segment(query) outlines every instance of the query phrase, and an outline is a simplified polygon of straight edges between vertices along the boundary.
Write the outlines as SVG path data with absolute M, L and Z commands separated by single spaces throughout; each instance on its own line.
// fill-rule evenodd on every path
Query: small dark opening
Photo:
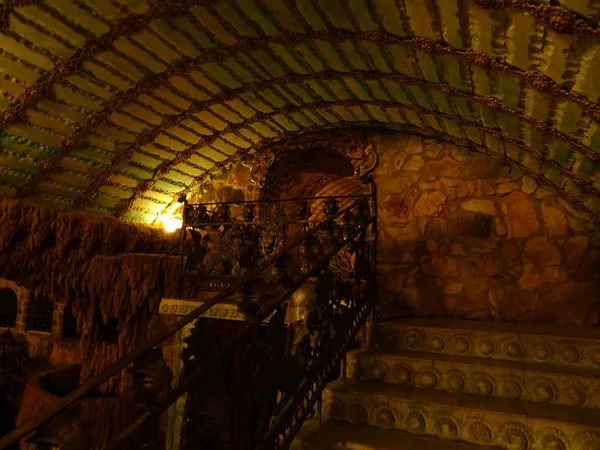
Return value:
M 118 320 L 114 317 L 110 317 L 106 325 L 101 319 L 99 325 L 99 338 L 101 342 L 108 343 L 117 343 L 119 334 L 118 331 Z
M 75 316 L 73 315 L 71 305 L 66 305 L 63 312 L 62 333 L 62 337 L 80 337 L 77 327 L 77 322 Z
M 18 301 L 17 297 L 15 293 L 12 289 L 8 288 L 4 288 L 0 290 L 0 327 L 14 328 L 16 325 L 16 321 L 18 309 Z
M 31 331 L 51 332 L 52 328 L 54 305 L 51 300 L 40 297 L 35 297 L 29 301 L 27 309 L 26 326 L 26 330 Z
M 41 387 L 47 392 L 54 395 L 64 396 L 70 393 L 80 385 L 80 377 L 81 365 L 69 365 L 63 368 L 55 370 L 43 376 L 40 381 Z
M 476 215 L 469 219 L 462 222 L 462 232 L 461 234 L 465 237 L 483 238 L 487 238 L 491 237 L 492 223 L 492 217 L 488 215 Z

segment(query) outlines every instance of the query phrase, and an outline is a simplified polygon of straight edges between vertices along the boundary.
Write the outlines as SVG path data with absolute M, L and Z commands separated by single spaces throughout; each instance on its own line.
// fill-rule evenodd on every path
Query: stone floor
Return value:
M 316 418 L 307 423 L 293 447 L 299 450 L 348 448 L 405 450 L 422 449 L 457 450 L 503 448 L 509 450 L 600 450 L 600 330 L 594 329 L 447 320 L 410 319 L 381 323 L 375 328 L 375 348 L 355 351 L 348 356 L 348 379 L 330 384 L 324 394 L 323 423 L 319 428 Z

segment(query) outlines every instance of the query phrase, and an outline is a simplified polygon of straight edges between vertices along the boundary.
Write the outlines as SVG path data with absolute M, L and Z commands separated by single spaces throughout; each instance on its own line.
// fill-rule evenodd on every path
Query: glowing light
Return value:
M 163 215 L 160 219 L 160 221 L 162 224 L 163 228 L 167 233 L 171 233 L 181 228 L 182 224 L 182 219 L 167 215 Z

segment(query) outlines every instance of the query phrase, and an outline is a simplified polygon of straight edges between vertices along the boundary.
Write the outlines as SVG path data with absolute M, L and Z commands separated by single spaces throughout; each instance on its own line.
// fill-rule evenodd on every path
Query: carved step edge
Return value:
M 575 367 L 583 367 L 600 369 L 600 330 L 581 328 L 577 331 L 571 328 L 555 327 L 536 325 L 524 325 L 489 322 L 442 320 L 409 319 L 376 324 L 375 339 L 378 348 L 385 350 L 403 350 L 462 356 L 475 356 L 484 358 L 548 364 Z
M 600 450 L 600 417 L 596 414 L 591 414 L 585 409 L 490 397 L 480 397 L 407 387 L 384 383 L 350 382 L 346 384 L 335 382 L 324 393 L 324 413 L 328 419 L 376 427 L 382 429 L 397 430 L 449 440 L 460 440 L 479 445 L 496 446 L 509 450 L 546 450 L 550 449 L 573 450 Z
M 600 408 L 600 369 L 594 369 L 526 363 L 517 361 L 491 360 L 479 357 L 459 356 L 419 352 L 367 350 L 349 352 L 347 374 L 350 379 L 381 382 L 473 395 L 498 397 L 589 408 Z
M 303 429 L 290 448 L 290 450 L 336 450 L 340 449 L 381 450 L 495 450 L 499 447 L 481 446 L 463 442 L 446 441 L 424 436 L 420 436 L 404 432 L 391 430 L 382 430 L 377 428 L 340 422 L 328 422 L 319 427 L 314 427 L 309 430 Z

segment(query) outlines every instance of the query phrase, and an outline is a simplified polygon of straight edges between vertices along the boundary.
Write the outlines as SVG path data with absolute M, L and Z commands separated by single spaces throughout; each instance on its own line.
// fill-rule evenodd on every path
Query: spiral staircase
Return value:
M 554 326 L 425 319 L 407 319 L 379 323 L 374 328 L 374 348 L 354 351 L 348 358 L 347 379 L 330 384 L 324 394 L 323 423 L 317 418 L 308 423 L 294 444 L 295 450 L 353 448 L 406 450 L 421 449 L 456 450 L 501 448 L 509 450 L 598 450 L 600 444 L 600 330 L 559 328 Z

